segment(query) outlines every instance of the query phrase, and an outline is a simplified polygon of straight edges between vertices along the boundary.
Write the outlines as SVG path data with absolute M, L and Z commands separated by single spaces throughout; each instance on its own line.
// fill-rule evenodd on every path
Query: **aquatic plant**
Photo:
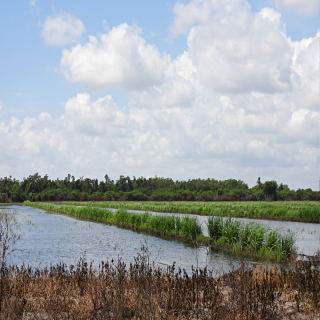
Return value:
M 253 222 L 241 222 L 230 217 L 229 218 L 215 217 L 209 217 L 207 223 L 209 235 L 216 245 L 229 245 L 234 251 L 238 251 L 255 254 L 259 256 L 265 256 L 284 259 L 290 256 L 294 249 L 295 238 L 294 234 L 289 232 L 285 233 L 280 229 L 270 229 L 269 227 Z

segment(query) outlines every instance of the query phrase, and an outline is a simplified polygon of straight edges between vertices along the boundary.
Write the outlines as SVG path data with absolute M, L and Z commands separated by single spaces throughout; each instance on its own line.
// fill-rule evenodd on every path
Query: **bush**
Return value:
M 147 197 L 143 194 L 135 194 L 133 197 L 133 201 L 146 201 L 147 199 Z
M 88 201 L 88 197 L 87 194 L 81 194 L 80 197 L 80 201 Z
M 96 195 L 92 195 L 90 198 L 91 201 L 102 201 L 105 199 L 103 197 Z
M 235 198 L 233 196 L 227 195 L 222 195 L 218 197 L 218 201 L 235 201 Z
M 75 201 L 79 200 L 79 197 L 74 194 L 68 194 L 67 197 L 67 201 Z
M 58 194 L 55 198 L 56 201 L 65 201 L 66 200 L 66 196 L 62 194 Z
M 7 194 L 5 193 L 0 193 L 0 203 L 6 203 L 10 202 Z

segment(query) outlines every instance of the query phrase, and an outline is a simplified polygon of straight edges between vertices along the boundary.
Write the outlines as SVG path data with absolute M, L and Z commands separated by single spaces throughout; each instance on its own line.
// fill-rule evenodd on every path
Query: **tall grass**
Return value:
M 247 223 L 238 221 L 231 218 L 213 217 L 209 217 L 207 222 L 209 235 L 216 245 L 223 245 L 227 244 L 231 247 L 233 251 L 239 252 L 246 252 L 247 254 L 254 253 L 259 256 L 263 257 L 264 256 L 273 257 L 279 260 L 284 259 L 291 255 L 294 249 L 295 237 L 293 233 L 283 233 L 281 229 L 270 229 L 269 227 L 253 222 Z
M 275 202 L 175 202 L 110 202 L 88 203 L 83 203 L 79 202 L 75 203 L 70 202 L 68 205 L 87 206 L 91 206 L 103 208 L 129 209 L 138 210 L 159 212 L 180 213 L 185 213 L 205 215 L 215 215 L 240 217 L 273 219 L 277 220 L 298 221 L 320 223 L 320 206 L 319 202 L 310 202 L 306 201 L 300 202 L 294 201 L 290 202 L 280 201 Z

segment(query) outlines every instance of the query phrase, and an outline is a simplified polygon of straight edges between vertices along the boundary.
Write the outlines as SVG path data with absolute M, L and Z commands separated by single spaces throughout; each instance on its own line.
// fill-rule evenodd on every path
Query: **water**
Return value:
M 68 265 L 76 263 L 83 256 L 96 267 L 103 261 L 117 260 L 120 256 L 127 265 L 141 252 L 141 245 L 146 244 L 150 252 L 150 262 L 154 261 L 157 266 L 165 268 L 175 262 L 177 267 L 184 268 L 189 273 L 192 265 L 202 267 L 207 266 L 211 269 L 221 273 L 226 272 L 239 265 L 238 260 L 226 255 L 201 247 L 196 248 L 190 244 L 162 238 L 103 224 L 80 220 L 63 215 L 46 213 L 45 211 L 30 207 L 20 206 L 5 207 L 10 210 L 16 210 L 21 227 L 20 233 L 24 235 L 18 242 L 17 250 L 10 256 L 10 262 L 20 265 L 22 263 L 37 267 L 44 267 L 62 261 Z
M 19 232 L 23 235 L 10 259 L 11 263 L 19 264 L 23 263 L 39 267 L 48 266 L 62 261 L 69 265 L 77 262 L 79 258 L 85 256 L 88 262 L 92 262 L 97 267 L 101 261 L 117 261 L 120 256 L 127 265 L 141 252 L 141 245 L 146 244 L 150 252 L 150 261 L 154 261 L 156 265 L 163 268 L 175 262 L 177 267 L 185 268 L 189 273 L 192 265 L 202 267 L 207 265 L 209 269 L 222 273 L 227 272 L 239 265 L 239 261 L 233 257 L 216 252 L 203 246 L 197 248 L 191 244 L 136 232 L 103 224 L 80 220 L 63 215 L 46 213 L 45 211 L 30 207 L 18 206 L 5 207 L 10 210 L 16 210 L 21 227 Z M 261 220 L 255 222 L 267 224 L 272 227 L 282 227 L 285 231 L 289 229 L 297 233 L 297 243 L 298 251 L 308 254 L 313 254 L 320 246 L 320 225 L 294 222 L 285 222 Z M 203 216 L 197 216 L 202 225 L 206 234 L 205 223 L 207 217 Z M 166 213 L 153 213 L 157 214 L 168 214 Z

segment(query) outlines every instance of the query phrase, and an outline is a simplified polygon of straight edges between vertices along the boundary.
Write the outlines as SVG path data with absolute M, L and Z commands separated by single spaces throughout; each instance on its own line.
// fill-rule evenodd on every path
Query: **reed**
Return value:
M 216 246 L 223 246 L 227 245 L 231 251 L 238 252 L 242 252 L 248 255 L 253 254 L 261 258 L 265 257 L 272 258 L 276 260 L 282 260 L 288 258 L 294 250 L 295 237 L 293 233 L 288 232 L 286 233 L 279 229 L 270 229 L 269 227 L 253 222 L 247 223 L 238 221 L 231 218 L 213 217 L 209 217 L 207 223 L 209 236 L 214 242 Z
M 89 206 L 104 208 L 127 209 L 147 211 L 175 213 L 183 213 L 205 215 L 213 215 L 226 216 L 241 217 L 261 219 L 267 219 L 293 221 L 320 223 L 320 207 L 319 202 L 300 201 L 302 202 L 294 201 L 258 202 L 122 202 L 116 201 L 118 202 L 100 202 L 98 203 L 68 202 L 68 205 Z

